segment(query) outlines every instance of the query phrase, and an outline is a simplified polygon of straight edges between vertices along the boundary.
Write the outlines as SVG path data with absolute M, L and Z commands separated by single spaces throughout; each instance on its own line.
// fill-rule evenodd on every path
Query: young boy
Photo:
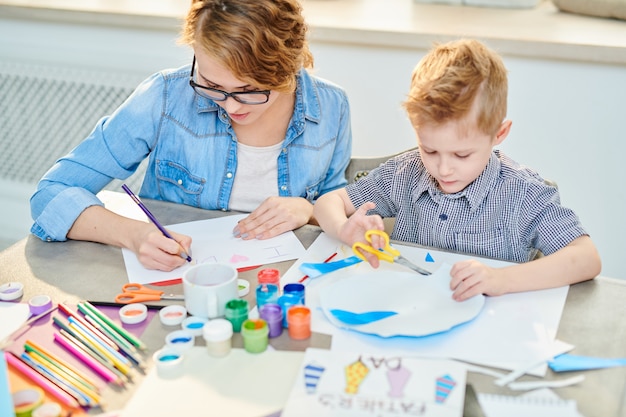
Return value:
M 573 211 L 561 206 L 558 190 L 545 182 L 537 173 L 520 165 L 493 148 L 503 142 L 510 131 L 512 122 L 505 119 L 507 108 L 507 73 L 501 58 L 477 40 L 459 40 L 437 46 L 424 57 L 413 72 L 410 91 L 404 106 L 416 132 L 418 148 L 391 159 L 356 182 L 322 197 L 315 204 L 314 215 L 325 232 L 349 245 L 363 240 L 367 229 L 384 229 L 382 218 L 397 217 L 391 239 L 520 263 L 502 268 L 492 268 L 476 260 L 459 261 L 452 267 L 450 285 L 455 300 L 462 301 L 480 293 L 493 296 L 514 292 L 558 287 L 591 279 L 600 273 L 601 262 L 595 246 Z M 373 267 L 378 267 L 380 261 L 372 255 L 365 254 Z M 382 242 L 375 240 L 372 245 L 378 249 Z M 545 255 L 533 261 L 538 251 Z

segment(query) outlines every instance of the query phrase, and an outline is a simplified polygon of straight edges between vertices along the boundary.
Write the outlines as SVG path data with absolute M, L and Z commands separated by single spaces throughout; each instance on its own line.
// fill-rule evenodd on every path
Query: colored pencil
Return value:
M 326 259 L 322 262 L 324 263 L 327 263 L 333 259 L 337 254 L 337 252 L 335 252 Z M 302 283 L 310 276 L 306 275 L 305 275 L 297 282 Z
M 78 402 L 82 406 L 92 406 L 92 400 L 88 397 L 79 391 L 70 384 L 63 380 L 59 378 L 45 367 L 36 362 L 32 359 L 25 353 L 22 353 L 20 358 L 29 366 L 34 369 L 35 369 L 51 381 L 74 397 Z
M 25 351 L 29 353 L 33 352 L 58 369 L 68 377 L 83 385 L 91 390 L 98 392 L 99 389 L 95 382 L 90 379 L 89 377 L 82 374 L 74 367 L 65 361 L 46 350 L 42 347 L 29 340 L 27 340 L 24 345 Z
M 122 184 L 122 188 L 141 209 L 155 226 L 159 229 L 164 236 L 177 242 L 175 238 L 161 225 L 155 217 L 149 210 L 141 201 L 130 189 L 126 184 Z M 187 262 L 192 262 L 191 256 L 187 254 L 183 249 L 179 254 L 182 258 L 186 259 Z
M 138 357 L 138 353 L 132 345 L 128 345 L 126 340 L 120 337 L 112 330 L 111 336 L 118 345 L 120 353 L 133 363 L 134 365 L 139 366 L 143 364 L 142 359 Z M 86 316 L 86 318 L 89 322 L 102 329 L 105 333 L 109 334 L 111 329 L 107 327 L 102 327 L 90 316 Z
M 120 308 L 128 304 L 126 304 L 113 302 L 99 301 L 88 300 L 87 303 L 89 303 L 94 306 L 111 307 L 120 307 Z M 142 303 L 149 309 L 159 310 L 161 309 L 167 306 L 168 305 L 160 305 L 148 304 Z M 151 285 L 155 285 L 155 283 L 151 283 Z
M 46 373 L 54 377 L 57 382 L 60 381 L 66 388 L 74 391 L 75 393 L 84 397 L 91 407 L 100 404 L 100 397 L 98 393 L 85 387 L 79 382 L 70 377 L 69 376 L 37 354 L 36 352 L 31 351 L 22 353 L 22 358 L 27 358 L 37 365 L 45 369 Z
M 73 317 L 77 321 L 90 330 L 100 339 L 105 343 L 117 350 L 118 348 L 116 344 L 105 335 L 95 328 L 76 312 L 71 309 L 63 304 L 59 304 L 59 309 L 65 313 L 68 317 Z
M 91 343 L 92 346 L 113 363 L 114 366 L 124 374 L 128 374 L 130 371 L 130 364 L 126 363 L 127 361 L 125 358 L 123 359 L 113 354 L 111 350 L 106 349 L 105 345 L 87 334 L 83 328 L 75 321 L 74 322 L 71 317 L 69 327 Z
M 79 323 L 71 318 L 69 318 L 70 324 L 70 328 L 82 335 L 87 339 L 91 341 L 93 346 L 101 352 L 104 355 L 113 361 L 114 366 L 125 374 L 130 372 L 131 362 L 119 353 L 119 352 L 112 349 L 107 345 L 103 343 L 90 334 L 88 330 Z
M 119 350 L 112 349 L 111 347 L 106 344 L 101 342 L 90 330 L 86 328 L 76 321 L 69 317 L 70 324 L 74 324 L 80 328 L 86 335 L 101 346 L 114 357 L 118 359 L 121 362 L 130 367 L 132 365 L 131 361 L 120 353 Z
M 103 320 L 83 303 L 78 304 L 79 311 L 83 312 L 86 320 L 109 337 L 113 342 L 117 344 L 121 351 L 122 351 L 134 361 L 138 363 L 141 361 L 135 356 L 139 353 L 133 345 L 106 322 Z
M 109 360 L 109 358 L 101 354 L 100 351 L 95 348 L 91 340 L 86 338 L 69 327 L 69 324 L 64 324 L 59 318 L 53 317 L 54 323 L 60 328 L 62 333 L 65 332 L 64 335 L 73 337 L 89 350 L 90 354 L 91 353 L 100 360 L 108 363 L 113 367 L 113 362 Z
M 120 334 L 136 347 L 142 350 L 144 350 L 148 347 L 139 339 L 123 328 L 118 325 L 100 311 L 95 307 L 89 303 L 85 301 L 84 305 L 96 315 L 104 321 L 116 331 Z
M 8 351 L 4 353 L 8 363 L 32 381 L 46 392 L 58 400 L 64 405 L 71 409 L 75 409 L 80 407 L 80 405 L 76 399 L 72 396 L 56 385 L 37 371 L 29 366 L 21 359 L 16 355 Z
M 124 383 L 115 373 L 110 371 L 109 369 L 93 358 L 68 338 L 59 333 L 54 333 L 54 340 L 74 356 L 86 365 L 107 382 L 114 383 L 123 387 Z
M 77 338 L 70 333 L 65 330 L 60 329 L 60 334 L 67 340 L 84 353 L 88 355 L 118 377 L 122 381 L 127 377 L 114 366 L 113 362 L 106 358 L 100 355 L 100 353 L 92 349 L 90 345 L 83 341 Z

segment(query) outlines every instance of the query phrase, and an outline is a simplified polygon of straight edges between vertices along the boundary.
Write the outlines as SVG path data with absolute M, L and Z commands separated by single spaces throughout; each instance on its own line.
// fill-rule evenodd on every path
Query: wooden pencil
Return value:
M 108 317 L 88 302 L 85 302 L 84 305 L 88 308 L 104 321 L 108 324 L 131 343 L 138 348 L 144 351 L 147 347 L 142 341 L 123 328 L 119 326 L 115 323 Z
M 75 409 L 80 407 L 79 402 L 72 396 L 66 392 L 36 370 L 29 366 L 20 358 L 11 352 L 8 351 L 4 352 L 7 363 L 12 366 L 46 392 L 58 400 L 64 405 L 71 409 Z
M 75 357 L 86 365 L 107 382 L 113 383 L 122 386 L 124 385 L 124 381 L 116 374 L 85 352 L 82 348 L 60 333 L 54 333 L 54 340 Z
M 44 369 L 47 376 L 52 376 L 55 382 L 60 382 L 66 389 L 83 397 L 87 402 L 89 406 L 96 406 L 100 404 L 100 398 L 99 394 L 85 387 L 76 381 L 69 377 L 58 368 L 57 368 L 37 354 L 31 351 L 32 352 L 26 352 L 22 354 L 22 358 L 26 359 L 27 358 L 35 364 L 39 367 Z
M 70 377 L 87 387 L 97 392 L 100 391 L 96 383 L 90 378 L 82 373 L 73 366 L 54 354 L 45 349 L 41 346 L 30 340 L 26 340 L 24 347 L 27 352 L 32 351 L 41 356 Z

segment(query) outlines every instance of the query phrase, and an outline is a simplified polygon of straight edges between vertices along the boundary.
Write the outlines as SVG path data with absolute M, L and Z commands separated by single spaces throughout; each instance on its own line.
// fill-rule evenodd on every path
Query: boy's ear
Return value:
M 494 146 L 501 144 L 506 138 L 508 135 L 511 129 L 512 125 L 512 121 L 510 120 L 504 120 L 501 125 L 496 134 L 493 145 Z

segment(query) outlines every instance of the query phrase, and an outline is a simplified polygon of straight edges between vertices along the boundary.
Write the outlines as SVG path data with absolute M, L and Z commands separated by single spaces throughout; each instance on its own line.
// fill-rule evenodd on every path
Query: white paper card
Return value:
M 461 364 L 445 360 L 430 360 L 382 355 L 373 355 L 355 352 L 335 352 L 321 349 L 309 348 L 306 353 L 293 388 L 281 417 L 359 417 L 366 416 L 389 417 L 415 416 L 434 417 L 458 417 L 462 416 L 465 391 L 466 371 Z

